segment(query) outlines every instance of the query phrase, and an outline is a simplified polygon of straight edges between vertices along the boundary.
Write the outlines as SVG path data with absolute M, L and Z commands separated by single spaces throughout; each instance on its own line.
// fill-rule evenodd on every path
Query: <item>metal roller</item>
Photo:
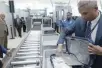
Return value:
M 19 52 L 28 52 L 33 51 L 31 52 L 36 51 L 40 51 L 40 49 L 32 49 L 30 50 L 26 49 L 28 50 L 24 49 L 23 50 L 19 50 Z
M 32 44 L 40 44 L 40 42 L 30 42 L 28 41 L 23 43 Z
M 40 52 L 26 52 L 24 53 L 17 53 L 17 55 L 25 55 L 36 54 L 40 54 Z
M 31 40 L 33 41 L 27 40 L 29 41 L 25 40 L 25 42 L 40 42 L 40 39 L 35 41 Z
M 25 43 L 22 45 L 40 45 L 36 43 L 37 44 L 31 44 Z
M 27 53 L 25 54 L 30 53 L 39 53 L 39 51 L 29 51 L 25 52 L 17 52 L 20 53 Z
M 25 40 L 25 42 L 41 42 L 38 40 Z
M 25 42 L 22 44 L 41 44 L 39 42 L 31 43 Z
M 35 58 L 33 59 L 38 58 L 41 56 L 18 56 L 20 57 L 15 57 L 15 59 L 24 59 Z
M 40 45 L 36 44 L 38 45 L 31 45 L 27 44 L 29 45 L 23 45 L 20 47 L 28 47 L 31 46 L 29 47 L 35 46 L 33 47 L 38 46 Z
M 27 46 L 25 47 L 29 46 L 27 47 L 31 46 L 29 47 L 34 46 L 40 46 L 38 44 L 36 45 L 31 45 L 27 44 L 29 45 L 23 45 L 20 47 L 24 47 Z
M 35 41 L 31 42 L 27 41 L 23 42 L 26 43 L 40 43 L 38 40 L 37 42 Z
M 28 55 L 24 54 L 20 54 L 19 56 L 19 54 L 14 57 L 18 57 L 21 56 L 19 57 L 24 56 L 29 56 L 27 55 L 32 56 L 39 56 L 41 54 L 36 54 L 38 53 L 34 54 L 26 54 Z
M 19 52 L 23 52 L 30 51 L 39 51 L 41 49 L 20 49 Z
M 34 48 L 32 49 L 40 48 L 40 46 L 31 46 L 27 47 L 21 47 L 21 49 L 25 49 L 28 48 L 26 49 L 31 48 L 31 49 Z
M 20 50 L 25 49 L 27 50 L 32 49 L 41 49 L 39 48 L 20 48 Z
M 13 61 L 12 60 L 11 65 L 20 65 L 33 64 L 37 64 L 39 62 L 36 60 L 28 60 L 26 61 Z
M 41 39 L 26 39 L 26 41 L 34 41 L 32 42 L 36 41 L 39 41 Z
M 32 46 L 40 46 L 38 44 L 36 45 L 31 45 L 27 44 L 29 45 L 23 45 L 20 47 L 26 47 L 29 46 L 27 47 Z
M 41 68 L 38 66 L 32 66 L 24 67 L 26 66 L 22 67 L 12 67 L 15 68 Z
M 40 41 L 38 39 L 34 40 L 35 39 L 28 39 L 25 41 L 31 41 L 35 42 Z

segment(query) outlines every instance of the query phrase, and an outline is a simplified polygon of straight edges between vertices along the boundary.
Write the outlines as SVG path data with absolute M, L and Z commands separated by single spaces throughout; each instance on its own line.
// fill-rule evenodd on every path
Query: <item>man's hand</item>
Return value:
M 69 29 L 68 28 L 64 28 L 64 32 L 67 34 L 69 31 Z
M 91 55 L 92 54 L 102 55 L 102 47 L 101 47 L 97 45 L 92 45 L 92 44 L 88 46 L 88 49 Z
M 63 44 L 58 44 L 57 52 L 60 53 L 61 53 L 63 48 Z
M 12 55 L 10 51 L 7 51 L 6 55 L 9 57 L 13 56 Z

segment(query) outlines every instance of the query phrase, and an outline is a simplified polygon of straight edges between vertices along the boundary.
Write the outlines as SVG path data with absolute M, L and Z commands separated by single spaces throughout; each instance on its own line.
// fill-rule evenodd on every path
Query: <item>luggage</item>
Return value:
M 88 66 L 90 61 L 90 56 L 88 51 L 88 47 L 89 43 L 87 40 L 87 39 L 79 37 L 66 37 L 66 42 L 68 53 L 76 57 L 77 58 L 77 62 L 78 61 L 84 65 Z

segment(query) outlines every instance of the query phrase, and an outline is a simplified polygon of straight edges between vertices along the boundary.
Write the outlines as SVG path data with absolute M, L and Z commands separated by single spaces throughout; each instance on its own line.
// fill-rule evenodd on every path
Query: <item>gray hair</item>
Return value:
M 83 8 L 98 8 L 97 4 L 97 0 L 80 0 L 78 4 L 78 9 Z

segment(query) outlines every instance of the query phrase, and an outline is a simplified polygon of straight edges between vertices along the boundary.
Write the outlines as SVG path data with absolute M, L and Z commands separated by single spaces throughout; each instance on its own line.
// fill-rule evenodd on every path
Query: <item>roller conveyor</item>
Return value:
M 22 43 L 22 45 L 21 43 L 15 51 L 15 53 L 10 62 L 10 65 L 7 65 L 9 66 L 4 68 L 40 68 L 41 66 L 40 65 L 42 56 L 41 58 L 40 53 L 40 31 L 34 31 L 32 30 L 29 34 L 24 40 Z
M 31 30 L 31 32 L 29 34 L 19 46 L 16 50 L 15 55 L 13 56 L 11 61 L 10 62 L 10 66 L 6 68 L 43 68 L 41 67 L 42 65 L 42 60 L 43 62 L 42 57 L 43 53 L 42 55 L 43 51 L 42 50 L 44 49 L 41 48 L 42 42 L 42 37 L 41 36 L 43 33 L 44 31 L 44 34 L 51 34 L 49 33 L 53 34 L 54 33 L 54 29 L 52 28 L 47 28 L 42 31 L 39 30 L 38 32 L 38 30 L 36 31 Z

